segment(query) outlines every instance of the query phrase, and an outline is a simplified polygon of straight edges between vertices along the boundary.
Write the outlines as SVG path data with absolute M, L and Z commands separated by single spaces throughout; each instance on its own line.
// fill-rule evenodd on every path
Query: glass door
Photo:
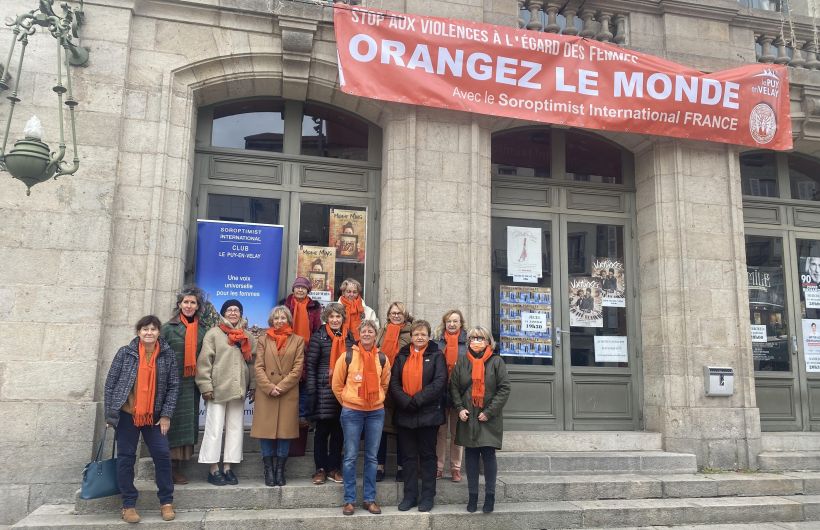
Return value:
M 800 316 L 800 323 L 797 327 L 796 370 L 801 403 L 807 404 L 803 407 L 803 430 L 820 431 L 820 240 L 816 234 L 793 232 L 792 236 L 795 253 L 797 272 L 797 281 L 793 281 L 793 289 L 799 289 L 794 299 L 799 301 L 799 306 L 794 312 Z

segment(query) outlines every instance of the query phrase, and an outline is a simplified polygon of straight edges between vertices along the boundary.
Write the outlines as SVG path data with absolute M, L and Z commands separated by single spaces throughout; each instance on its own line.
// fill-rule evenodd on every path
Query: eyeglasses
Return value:
M 404 313 L 400 312 L 390 312 L 388 315 L 392 317 L 397 316 L 404 316 Z
M 225 310 L 226 315 L 228 313 L 241 313 L 241 310 L 237 308 L 229 308 Z
M 485 337 L 477 336 L 473 336 L 469 337 L 469 339 L 470 342 L 486 342 L 486 338 Z

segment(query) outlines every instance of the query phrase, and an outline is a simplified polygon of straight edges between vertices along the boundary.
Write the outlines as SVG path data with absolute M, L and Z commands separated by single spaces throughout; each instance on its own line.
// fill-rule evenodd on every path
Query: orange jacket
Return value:
M 337 361 L 332 375 L 332 388 L 335 396 L 342 406 L 352 409 L 364 411 L 378 410 L 384 408 L 384 401 L 390 379 L 390 364 L 387 360 L 383 368 L 377 357 L 376 368 L 380 380 L 379 397 L 376 403 L 372 404 L 368 403 L 363 397 L 359 397 L 359 389 L 363 382 L 363 368 L 357 344 L 352 349 L 352 357 L 349 366 L 346 361 L 346 355 L 342 354 Z

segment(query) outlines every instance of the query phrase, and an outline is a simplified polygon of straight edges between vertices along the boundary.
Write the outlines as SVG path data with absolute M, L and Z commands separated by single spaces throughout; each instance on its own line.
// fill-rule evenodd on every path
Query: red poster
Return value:
M 787 68 L 781 65 L 751 64 L 728 70 L 706 74 L 663 59 L 594 40 L 464 21 L 367 9 L 336 9 L 334 20 L 338 48 L 340 84 L 343 92 L 375 99 L 595 129 L 656 135 L 735 144 L 778 150 L 792 149 Z

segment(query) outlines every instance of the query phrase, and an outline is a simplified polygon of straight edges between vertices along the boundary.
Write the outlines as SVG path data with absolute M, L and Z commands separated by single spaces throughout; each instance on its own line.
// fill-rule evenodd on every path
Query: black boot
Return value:
M 477 506 L 478 494 L 469 494 L 467 506 L 466 508 L 468 512 L 473 513 L 477 510 Z
M 275 468 L 275 482 L 277 486 L 282 486 L 286 485 L 285 468 L 287 457 L 280 457 Z
M 266 456 L 267 457 L 263 457 L 264 475 L 264 481 L 266 486 L 275 486 L 274 475 L 274 458 Z
M 482 510 L 485 513 L 489 513 L 493 512 L 494 508 L 494 504 L 495 496 L 494 494 L 485 494 L 485 498 Z

